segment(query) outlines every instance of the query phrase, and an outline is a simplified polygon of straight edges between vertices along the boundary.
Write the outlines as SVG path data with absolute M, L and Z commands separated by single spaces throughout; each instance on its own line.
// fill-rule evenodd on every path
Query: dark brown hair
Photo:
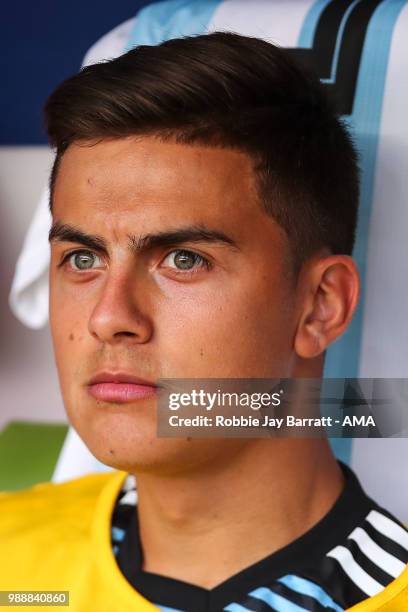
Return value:
M 188 144 L 197 143 L 226 148 L 235 148 L 247 153 L 253 161 L 259 184 L 260 203 L 288 234 L 297 265 L 321 247 L 328 247 L 332 253 L 351 254 L 354 244 L 358 203 L 358 173 L 356 152 L 346 128 L 331 107 L 317 78 L 296 64 L 283 49 L 262 40 L 224 32 L 174 39 L 155 46 L 140 46 L 113 60 L 91 65 L 65 81 L 52 93 L 45 107 L 46 124 L 51 144 L 56 148 L 56 156 L 50 180 L 51 196 L 62 156 L 70 143 L 133 135 L 155 135 Z

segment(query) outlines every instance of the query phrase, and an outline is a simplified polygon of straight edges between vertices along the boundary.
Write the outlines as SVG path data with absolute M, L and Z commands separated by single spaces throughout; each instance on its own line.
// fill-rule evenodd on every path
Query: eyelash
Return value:
M 180 253 L 185 253 L 193 255 L 195 259 L 196 264 L 198 259 L 201 265 L 195 266 L 189 270 L 184 270 L 176 268 L 172 268 L 172 270 L 183 275 L 197 273 L 203 266 L 206 270 L 210 270 L 212 267 L 212 263 L 206 258 L 200 254 L 188 249 L 184 249 L 178 248 L 180 249 L 174 249 L 166 254 L 162 261 L 165 261 L 170 255 Z
M 73 256 L 82 254 L 89 255 L 89 254 L 97 256 L 93 251 L 85 249 L 76 249 L 65 254 L 60 262 L 57 267 L 60 268 L 64 266 L 69 260 Z
M 193 255 L 200 260 L 202 265 L 194 268 L 190 270 L 183 270 L 175 268 L 173 269 L 177 272 L 185 275 L 191 273 L 189 274 L 193 274 L 202 267 L 209 271 L 212 267 L 211 261 L 200 254 L 192 250 L 179 248 L 168 252 L 164 257 L 162 261 L 166 260 L 171 254 L 176 253 L 187 253 Z M 91 254 L 97 256 L 93 251 L 85 249 L 76 249 L 65 254 L 60 262 L 57 267 L 60 268 L 64 266 L 69 260 L 72 256 L 77 255 L 83 254 L 87 255 Z M 88 269 L 93 271 L 93 268 Z M 80 271 L 75 269 L 74 269 L 76 271 Z

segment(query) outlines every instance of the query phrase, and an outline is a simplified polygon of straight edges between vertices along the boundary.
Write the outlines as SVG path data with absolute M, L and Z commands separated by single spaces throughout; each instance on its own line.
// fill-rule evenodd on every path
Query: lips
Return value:
M 157 393 L 157 385 L 150 381 L 136 377 L 130 374 L 123 372 L 112 373 L 108 372 L 100 372 L 90 379 L 87 387 L 89 394 L 99 401 L 122 403 L 131 402 L 137 400 L 151 398 L 155 397 Z

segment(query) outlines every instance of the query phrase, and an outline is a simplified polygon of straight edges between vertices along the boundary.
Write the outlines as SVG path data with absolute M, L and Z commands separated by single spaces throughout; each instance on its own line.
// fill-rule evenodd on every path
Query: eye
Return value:
M 68 261 L 72 269 L 77 271 L 81 271 L 94 269 L 100 267 L 103 263 L 101 258 L 97 255 L 91 251 L 81 250 L 82 251 L 77 251 L 68 255 L 64 261 Z
M 190 271 L 196 268 L 206 267 L 208 270 L 211 266 L 209 260 L 194 252 L 187 250 L 177 249 L 167 255 L 163 262 L 164 265 L 170 267 L 175 268 L 180 271 Z

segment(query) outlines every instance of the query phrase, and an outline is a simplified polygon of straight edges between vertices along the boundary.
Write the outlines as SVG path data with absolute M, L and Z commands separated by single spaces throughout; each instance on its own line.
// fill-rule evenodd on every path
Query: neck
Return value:
M 343 476 L 326 440 L 288 439 L 261 439 L 249 441 L 232 461 L 214 470 L 170 477 L 147 474 L 137 474 L 140 535 L 144 558 L 143 570 L 211 589 L 238 572 L 292 542 L 314 526 L 331 509 L 343 488 Z

